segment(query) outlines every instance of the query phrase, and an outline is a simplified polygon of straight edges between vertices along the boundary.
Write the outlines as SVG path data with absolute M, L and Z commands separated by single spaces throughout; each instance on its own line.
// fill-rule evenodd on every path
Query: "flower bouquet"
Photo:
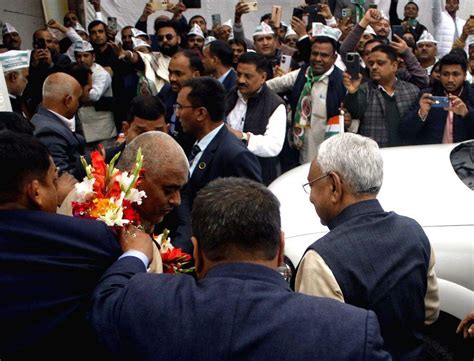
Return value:
M 153 238 L 155 242 L 158 246 L 161 255 L 163 266 L 163 273 L 190 273 L 194 272 L 194 268 L 192 259 L 191 255 L 185 252 L 180 248 L 174 247 L 171 243 L 169 236 L 168 238 L 169 232 L 167 229 L 164 229 L 163 234 L 156 236 L 154 234 Z
M 99 145 L 99 150 L 96 150 L 91 153 L 91 164 L 89 165 L 81 155 L 81 161 L 86 172 L 86 176 L 83 181 L 75 185 L 75 196 L 72 203 L 73 216 L 78 217 L 101 220 L 111 227 L 122 227 L 127 224 L 140 225 L 140 218 L 138 213 L 133 206 L 134 204 L 141 205 L 142 198 L 146 197 L 145 191 L 139 191 L 137 188 L 140 182 L 143 171 L 143 156 L 140 149 L 138 150 L 133 171 L 130 175 L 115 168 L 115 164 L 121 153 L 115 155 L 108 165 L 105 161 L 105 152 L 103 147 Z

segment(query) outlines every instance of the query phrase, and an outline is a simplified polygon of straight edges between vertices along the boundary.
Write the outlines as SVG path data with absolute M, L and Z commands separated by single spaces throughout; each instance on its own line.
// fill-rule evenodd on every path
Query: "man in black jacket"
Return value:
M 466 59 L 456 54 L 448 54 L 440 60 L 440 82 L 433 87 L 423 91 L 418 101 L 406 116 L 401 120 L 400 131 L 408 136 L 415 138 L 415 142 L 421 144 L 454 143 L 474 138 L 474 91 L 470 84 L 465 81 L 467 66 Z M 448 107 L 444 105 L 442 101 L 434 97 L 443 97 L 449 101 Z
M 247 146 L 250 151 L 258 157 L 262 170 L 263 184 L 269 185 L 279 174 L 279 162 L 277 157 L 282 149 L 286 131 L 286 110 L 283 100 L 275 93 L 266 86 L 265 82 L 267 78 L 267 61 L 263 56 L 253 53 L 245 53 L 239 59 L 237 67 L 237 86 L 228 94 L 227 123 L 231 132 Z

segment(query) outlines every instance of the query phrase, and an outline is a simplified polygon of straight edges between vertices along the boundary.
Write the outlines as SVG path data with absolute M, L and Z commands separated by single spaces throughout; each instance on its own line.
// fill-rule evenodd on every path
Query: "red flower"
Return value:
M 105 196 L 105 198 L 110 198 L 119 199 L 121 194 L 121 188 L 119 182 L 115 180 L 112 180 L 107 188 L 107 193 Z
M 141 222 L 139 213 L 135 210 L 129 200 L 124 199 L 122 204 L 123 206 L 123 218 L 129 220 L 132 224 L 136 226 L 140 225 Z
M 105 177 L 106 173 L 106 165 L 104 157 L 104 153 L 105 153 L 104 149 L 102 145 L 99 145 L 99 150 L 94 150 L 96 151 L 91 152 L 91 162 L 92 166 L 94 169 L 93 173 L 95 176 L 98 175 Z

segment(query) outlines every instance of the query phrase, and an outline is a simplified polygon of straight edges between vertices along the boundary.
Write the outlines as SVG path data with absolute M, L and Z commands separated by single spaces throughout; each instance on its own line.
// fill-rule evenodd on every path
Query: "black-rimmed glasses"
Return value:
M 182 109 L 187 108 L 195 108 L 195 106 L 183 106 L 179 104 L 177 104 L 177 103 L 173 105 L 174 112 L 177 116 L 177 112 L 178 114 Z
M 158 35 L 157 38 L 158 42 L 163 42 L 166 37 L 167 42 L 168 41 L 171 41 L 175 36 L 175 35 L 171 33 L 168 33 L 164 35 Z

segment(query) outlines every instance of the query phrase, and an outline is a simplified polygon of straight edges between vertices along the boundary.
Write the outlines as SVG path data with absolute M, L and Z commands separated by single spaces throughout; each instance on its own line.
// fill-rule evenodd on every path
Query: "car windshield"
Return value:
M 454 148 L 451 152 L 450 157 L 451 163 L 457 175 L 465 185 L 466 185 L 472 190 L 474 190 L 474 140 L 460 144 Z

